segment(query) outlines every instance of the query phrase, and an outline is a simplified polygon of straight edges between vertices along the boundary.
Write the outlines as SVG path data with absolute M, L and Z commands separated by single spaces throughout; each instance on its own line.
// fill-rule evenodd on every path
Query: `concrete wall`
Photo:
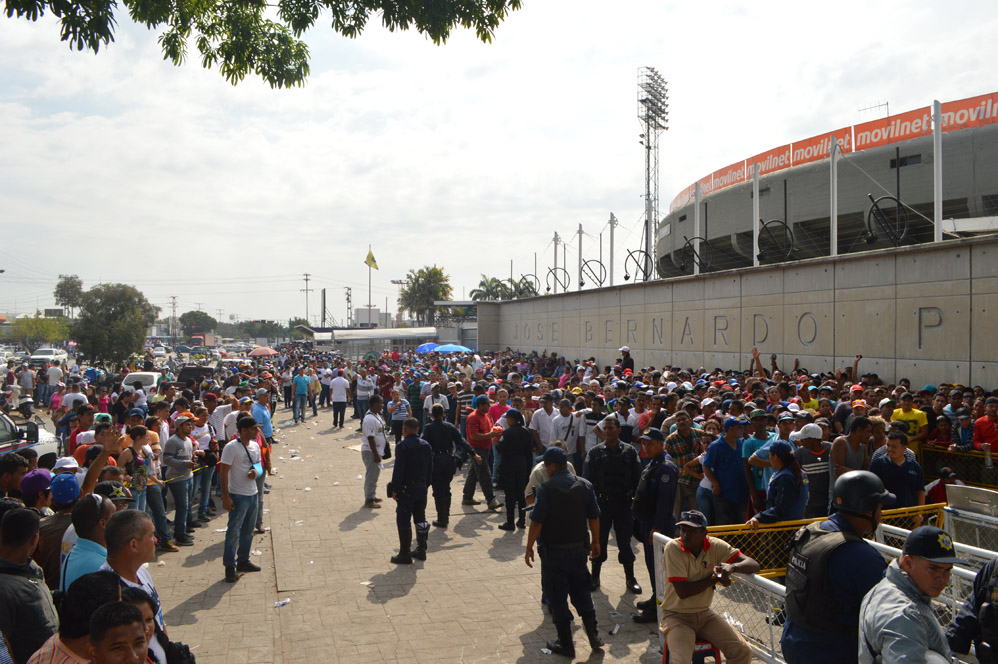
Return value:
M 755 345 L 766 359 L 775 352 L 781 367 L 791 368 L 796 358 L 810 371 L 826 371 L 850 365 L 856 353 L 864 355 L 859 372 L 876 372 L 886 381 L 908 376 L 914 384 L 954 382 L 998 388 L 998 236 L 923 245 L 718 273 L 696 277 L 685 277 L 501 303 L 479 303 L 479 347 L 484 349 L 555 350 L 571 359 L 595 356 L 601 365 L 612 363 L 621 344 L 630 346 L 636 365 L 747 369 Z

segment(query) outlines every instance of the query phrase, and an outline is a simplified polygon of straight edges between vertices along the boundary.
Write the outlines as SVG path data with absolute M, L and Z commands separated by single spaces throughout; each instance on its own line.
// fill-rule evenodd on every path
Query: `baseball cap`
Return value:
M 778 422 L 788 421 L 797 421 L 793 413 L 789 411 L 784 411 L 778 418 Z
M 676 524 L 677 526 L 684 525 L 696 528 L 700 528 L 706 530 L 708 526 L 708 520 L 702 512 L 695 510 L 681 512 L 680 520 Z
M 55 475 L 62 470 L 68 470 L 74 473 L 79 469 L 79 465 L 76 459 L 71 456 L 58 458 L 52 470 Z
M 735 426 L 744 426 L 750 423 L 749 421 L 743 418 L 733 417 L 729 417 L 724 420 L 723 426 L 723 430 L 727 431 Z
M 706 406 L 711 404 L 715 404 L 716 402 L 713 398 L 709 397 L 706 397 L 701 401 L 700 406 L 702 408 L 706 407 Z
M 623 346 L 619 348 L 619 352 L 630 352 L 630 348 L 627 346 Z
M 252 401 L 251 397 L 246 396 L 239 398 L 239 403 L 242 404 L 253 402 Z
M 217 401 L 217 397 L 218 396 L 213 393 L 209 392 L 205 394 L 204 393 L 203 400 L 206 401 Z
M 269 395 L 270 391 L 264 388 L 260 388 L 255 393 L 258 398 L 265 395 Z
M 128 413 L 128 417 L 134 417 L 136 416 L 145 418 L 145 412 L 138 408 L 132 408 Z
M 20 489 L 21 493 L 26 496 L 39 493 L 50 488 L 53 476 L 48 469 L 39 468 L 26 473 L 21 480 Z
M 959 419 L 968 419 L 972 418 L 970 411 L 964 408 L 962 408 L 956 411 L 955 416 Z
M 656 441 L 664 441 L 665 438 L 663 433 L 660 429 L 652 427 L 648 427 L 643 430 L 640 436 L 640 439 L 646 439 Z
M 192 421 L 195 419 L 192 413 L 188 411 L 184 411 L 177 416 L 174 421 L 175 426 L 179 426 L 184 423 L 188 421 Z
M 857 383 L 857 384 L 852 385 L 850 389 L 851 392 L 863 391 L 863 387 L 862 385 Z
M 112 423 L 113 421 L 112 416 L 108 413 L 99 413 L 95 415 L 94 423 L 99 423 L 103 422 Z
M 886 405 L 895 405 L 895 401 L 893 399 L 887 398 L 883 398 L 879 403 L 879 407 L 882 407 Z
M 957 557 L 952 540 L 946 532 L 933 526 L 922 526 L 911 531 L 906 540 L 902 550 L 903 554 L 917 556 L 936 563 L 960 564 L 964 562 Z
M 852 405 L 851 403 L 852 408 L 858 408 L 856 407 L 866 408 L 867 404 L 865 400 L 863 399 L 859 399 L 852 401 Z
M 949 467 L 944 467 L 939 470 L 937 474 L 940 479 L 954 479 L 958 477 L 956 473 Z M 23 479 L 22 481 L 22 491 L 23 489 Z M 28 478 L 26 474 L 25 479 Z
M 542 457 L 543 463 L 549 464 L 566 465 L 568 460 L 566 452 L 560 448 L 552 446 L 546 449 Z
M 767 417 L 767 413 L 762 409 L 756 409 L 750 412 L 750 419 L 755 419 L 759 417 Z
M 80 492 L 80 486 L 74 474 L 66 474 L 57 474 L 51 482 L 50 489 L 54 502 L 60 505 L 68 505 L 74 502 L 79 498 Z
M 810 423 L 803 426 L 799 432 L 798 439 L 821 439 L 823 436 L 823 432 L 821 428 L 818 424 Z
M 792 454 L 792 448 L 790 444 L 782 440 L 778 440 L 770 444 L 769 449 L 770 455 L 774 454 L 782 458 Z
M 112 500 L 131 500 L 132 496 L 120 481 L 107 480 L 97 484 L 94 489 L 94 493 L 108 498 Z

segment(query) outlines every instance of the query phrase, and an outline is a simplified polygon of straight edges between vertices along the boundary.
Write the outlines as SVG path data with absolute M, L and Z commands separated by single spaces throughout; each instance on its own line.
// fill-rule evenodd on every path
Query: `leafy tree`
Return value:
M 150 304 L 143 294 L 134 287 L 123 284 L 101 284 L 93 287 L 84 293 L 77 318 L 71 326 L 72 337 L 77 341 L 83 354 L 91 361 L 101 361 L 112 365 L 124 362 L 133 354 L 142 352 L 147 329 L 155 321 L 159 308 Z
M 55 303 L 62 307 L 69 309 L 71 318 L 73 310 L 80 306 L 84 292 L 81 279 L 76 275 L 59 275 L 59 279 L 55 288 L 54 294 Z
M 507 13 L 520 8 L 521 0 L 313 0 L 278 0 L 273 4 L 260 0 L 236 2 L 177 0 L 122 0 L 132 20 L 151 29 L 163 30 L 158 39 L 166 59 L 179 66 L 187 59 L 189 42 L 194 41 L 205 69 L 216 65 L 229 83 L 236 84 L 252 71 L 273 87 L 303 85 L 309 71 L 309 53 L 307 45 L 298 39 L 327 11 L 334 31 L 350 38 L 360 36 L 372 13 L 379 12 L 384 25 L 391 31 L 415 29 L 439 45 L 446 41 L 455 26 L 473 29 L 482 41 L 491 42 L 494 32 Z M 77 50 L 89 49 L 95 52 L 113 41 L 117 3 L 113 0 L 6 0 L 6 16 L 36 20 L 48 10 L 61 20 L 61 39 Z M 276 20 L 264 17 L 276 5 Z
M 482 274 L 481 279 L 477 288 L 471 290 L 470 295 L 471 299 L 477 301 L 492 301 L 504 299 L 508 292 L 506 285 L 499 279 Z
M 36 311 L 35 316 L 15 319 L 11 325 L 11 336 L 24 348 L 33 353 L 44 343 L 52 344 L 67 341 L 69 334 L 69 327 L 67 321 L 57 318 L 43 318 L 40 312 Z
M 288 330 L 289 336 L 293 339 L 302 339 L 306 337 L 306 333 L 300 330 L 294 329 L 299 325 L 303 325 L 311 328 L 313 326 L 304 318 L 296 317 L 289 320 Z
M 193 334 L 200 333 L 212 332 L 216 330 L 218 326 L 218 322 L 210 315 L 201 311 L 194 310 L 183 313 L 179 318 L 179 322 L 181 326 L 184 336 L 188 338 Z
M 512 283 L 513 297 L 516 298 L 535 297 L 539 295 L 536 285 L 531 279 L 525 277 L 520 280 Z
M 434 301 L 451 300 L 452 288 L 449 282 L 449 278 L 442 269 L 434 265 L 417 269 L 409 269 L 406 279 L 407 284 L 401 291 L 398 302 L 401 308 L 412 313 L 421 324 L 434 325 L 437 308 L 433 305 Z
M 280 324 L 274 321 L 262 320 L 255 320 L 251 321 L 243 321 L 239 324 L 244 334 L 252 339 L 261 338 L 278 338 L 286 334 L 287 330 Z

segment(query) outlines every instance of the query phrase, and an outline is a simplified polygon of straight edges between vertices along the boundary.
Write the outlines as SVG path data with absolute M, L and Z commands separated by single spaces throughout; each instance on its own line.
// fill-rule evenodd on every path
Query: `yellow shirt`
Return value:
M 921 428 L 928 425 L 928 420 L 924 411 L 914 408 L 908 413 L 903 412 L 900 408 L 893 410 L 891 421 L 904 421 L 907 426 L 906 434 L 910 438 L 918 434 Z M 909 444 L 913 452 L 918 453 L 918 442 Z
M 806 402 L 802 400 L 800 407 L 802 410 L 806 409 L 810 409 L 814 411 L 819 411 L 819 400 L 811 398 L 811 400 Z
M 673 581 L 697 581 L 710 576 L 715 565 L 731 562 L 740 555 L 740 551 L 721 539 L 707 536 L 699 555 L 695 556 L 682 547 L 681 539 L 673 539 L 666 544 L 663 556 L 665 584 L 662 610 L 684 613 L 695 613 L 707 610 L 711 604 L 714 592 L 713 586 L 691 597 L 680 598 L 675 589 Z

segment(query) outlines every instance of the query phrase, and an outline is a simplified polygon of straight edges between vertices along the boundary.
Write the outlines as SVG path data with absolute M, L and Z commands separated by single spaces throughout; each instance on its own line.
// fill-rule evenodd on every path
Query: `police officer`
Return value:
M 845 473 L 836 480 L 833 488 L 832 513 L 828 520 L 809 524 L 798 531 L 792 541 L 786 579 L 786 620 L 781 641 L 782 652 L 788 664 L 837 664 L 857 661 L 860 605 L 864 595 L 882 579 L 886 568 L 884 558 L 862 538 L 876 530 L 881 520 L 882 507 L 894 505 L 895 496 L 886 490 L 880 478 L 870 472 L 858 470 Z
M 976 657 L 980 664 L 995 664 L 998 660 L 998 592 L 998 575 L 996 571 L 998 559 L 991 559 L 977 574 L 974 581 L 972 593 L 947 629 L 946 636 L 952 652 L 963 654 L 969 653 L 971 643 L 973 643 Z
M 393 498 L 397 501 L 396 520 L 400 544 L 399 554 L 390 558 L 393 564 L 411 564 L 413 559 L 425 560 L 429 525 L 425 519 L 427 488 L 432 479 L 433 459 L 433 450 L 427 442 L 419 438 L 419 421 L 411 417 L 403 422 L 403 440 L 397 446 L 392 479 L 389 490 Z M 410 519 L 416 524 L 417 549 L 410 551 L 412 531 Z
M 459 449 L 465 451 L 474 458 L 476 463 L 481 463 L 481 458 L 469 444 L 465 441 L 456 427 L 444 419 L 444 409 L 442 404 L 434 404 L 431 409 L 431 420 L 423 430 L 423 439 L 428 442 L 433 452 L 432 490 L 438 519 L 432 522 L 434 527 L 447 528 L 449 521 L 449 511 L 451 503 L 451 483 L 456 471 L 455 451 Z
M 620 438 L 621 427 L 618 418 L 611 415 L 602 422 L 605 441 L 588 452 L 582 475 L 593 484 L 598 498 L 600 513 L 600 548 L 599 557 L 593 560 L 591 590 L 599 589 L 601 567 L 608 557 L 606 551 L 610 527 L 614 528 L 618 551 L 618 561 L 624 566 L 627 590 L 635 594 L 642 592 L 634 576 L 634 566 L 635 556 L 631 548 L 633 525 L 632 501 L 641 472 L 638 454 L 630 444 L 622 444 Z
M 542 586 L 550 608 L 558 637 L 556 641 L 547 641 L 547 647 L 554 653 L 574 658 L 575 652 L 570 625 L 572 616 L 568 606 L 569 596 L 582 621 L 591 646 L 594 650 L 603 647 L 603 642 L 599 637 L 595 609 L 589 589 L 590 577 L 585 558 L 595 559 L 599 554 L 600 512 L 592 485 L 586 479 L 574 477 L 567 469 L 568 458 L 564 450 L 553 446 L 545 450 L 542 460 L 549 479 L 539 487 L 532 512 L 525 557 L 526 565 L 531 568 L 534 557 L 533 545 L 537 541 L 541 564 Z
M 651 580 L 652 594 L 650 599 L 636 604 L 640 612 L 631 616 L 633 621 L 640 623 L 657 622 L 653 535 L 657 532 L 671 538 L 675 538 L 675 521 L 673 509 L 678 484 L 679 470 L 664 451 L 664 434 L 659 428 L 646 428 L 641 432 L 640 439 L 646 458 L 651 460 L 642 472 L 632 504 L 632 508 L 638 528 L 636 535 L 642 544 L 646 566 Z

